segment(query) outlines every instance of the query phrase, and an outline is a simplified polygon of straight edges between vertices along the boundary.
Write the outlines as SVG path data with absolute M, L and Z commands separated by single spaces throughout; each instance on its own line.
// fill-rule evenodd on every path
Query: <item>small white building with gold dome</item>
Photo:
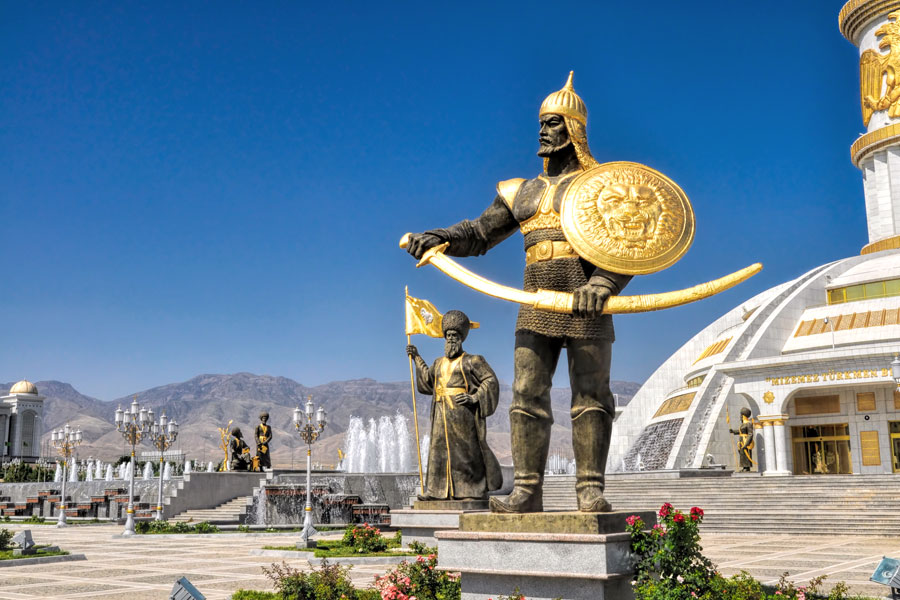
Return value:
M 740 408 L 749 407 L 756 423 L 755 471 L 775 475 L 900 473 L 900 393 L 890 363 L 900 350 L 900 76 L 900 15 L 900 0 L 850 0 L 839 13 L 839 29 L 860 50 L 860 100 L 866 132 L 851 144 L 850 159 L 861 170 L 869 239 L 859 255 L 823 265 L 747 300 L 706 327 L 666 360 L 645 383 L 615 423 L 608 471 L 700 468 L 710 461 L 737 467 L 735 437 L 728 431 L 740 425 Z
M 23 380 L 14 384 L 7 395 L 0 397 L 0 459 L 7 461 L 16 458 L 29 462 L 37 460 L 40 455 L 40 443 L 43 426 L 43 409 L 44 397 L 40 395 L 36 386 L 27 380 Z

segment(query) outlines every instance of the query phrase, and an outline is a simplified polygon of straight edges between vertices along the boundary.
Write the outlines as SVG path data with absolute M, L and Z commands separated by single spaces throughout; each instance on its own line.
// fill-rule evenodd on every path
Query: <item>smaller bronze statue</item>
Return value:
M 751 418 L 751 410 L 745 407 L 740 410 L 741 418 L 741 424 L 738 430 L 729 429 L 730 434 L 739 435 L 738 450 L 741 472 L 750 472 L 753 463 L 752 456 L 752 450 L 754 446 L 754 425 Z
M 445 356 L 438 358 L 430 368 L 412 344 L 407 346 L 407 354 L 415 359 L 418 391 L 433 395 L 428 466 L 424 494 L 419 496 L 419 500 L 486 500 L 488 492 L 501 488 L 502 478 L 499 463 L 486 441 L 486 418 L 496 411 L 499 395 L 499 384 L 496 376 L 483 356 L 466 354 L 461 346 L 470 329 L 470 321 L 462 311 L 452 310 L 442 317 L 442 329 L 445 340 Z
M 242 433 L 239 428 L 235 427 L 231 432 L 232 438 L 230 442 L 231 458 L 230 471 L 249 471 L 251 458 L 250 453 L 250 449 L 246 443 L 242 438 Z
M 266 424 L 269 418 L 269 413 L 264 411 L 259 416 L 261 422 L 256 427 L 255 432 L 256 446 L 257 452 L 254 463 L 255 470 L 261 471 L 267 469 L 271 469 L 271 462 L 269 450 L 269 443 L 272 438 L 272 428 Z

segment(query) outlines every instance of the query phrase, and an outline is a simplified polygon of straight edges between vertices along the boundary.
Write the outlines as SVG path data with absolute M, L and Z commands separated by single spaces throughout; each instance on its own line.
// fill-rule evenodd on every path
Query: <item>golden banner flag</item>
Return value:
M 436 338 L 443 338 L 442 323 L 442 313 L 429 301 L 413 297 L 406 294 L 406 335 L 424 334 Z M 475 322 L 471 322 L 470 329 L 478 329 L 479 323 Z

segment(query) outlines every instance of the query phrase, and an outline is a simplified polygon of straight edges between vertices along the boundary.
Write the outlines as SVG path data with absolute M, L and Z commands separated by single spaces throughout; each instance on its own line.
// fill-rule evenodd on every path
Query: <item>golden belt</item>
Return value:
M 454 397 L 459 394 L 464 394 L 468 392 L 465 388 L 455 387 L 444 387 L 439 385 L 435 388 L 434 397 L 435 402 L 445 402 L 451 410 L 456 406 L 453 400 Z
M 538 262 L 561 258 L 576 258 L 579 256 L 572 248 L 568 242 L 560 241 L 543 240 L 534 245 L 530 246 L 526 251 L 526 265 Z

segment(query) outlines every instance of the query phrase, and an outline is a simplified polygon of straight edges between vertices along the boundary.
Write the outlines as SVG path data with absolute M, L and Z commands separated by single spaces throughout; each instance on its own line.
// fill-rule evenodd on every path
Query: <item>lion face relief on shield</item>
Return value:
M 597 199 L 597 207 L 610 237 L 628 248 L 645 248 L 655 238 L 664 208 L 655 188 L 645 183 L 615 183 L 602 189 Z

